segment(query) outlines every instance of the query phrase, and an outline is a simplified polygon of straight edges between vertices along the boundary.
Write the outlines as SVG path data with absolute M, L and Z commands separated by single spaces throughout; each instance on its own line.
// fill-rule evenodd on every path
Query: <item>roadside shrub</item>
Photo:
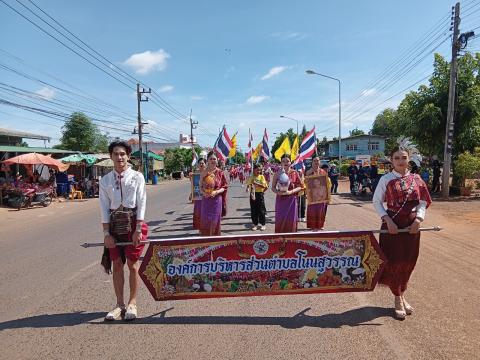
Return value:
M 474 178 L 478 176 L 480 172 L 480 154 L 477 150 L 474 155 L 467 151 L 459 155 L 457 160 L 453 161 L 455 166 L 454 171 L 455 176 L 458 178 L 458 182 L 460 186 L 465 187 L 465 180 Z

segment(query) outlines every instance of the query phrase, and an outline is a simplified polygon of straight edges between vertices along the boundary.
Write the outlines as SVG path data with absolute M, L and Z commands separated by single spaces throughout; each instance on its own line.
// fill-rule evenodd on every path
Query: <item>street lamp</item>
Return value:
M 286 116 L 280 115 L 280 118 L 283 118 L 291 120 L 296 122 L 297 126 L 297 132 L 296 130 L 297 137 L 299 133 L 298 131 L 299 121 L 293 118 Z
M 339 162 L 341 165 L 341 82 L 339 79 L 326 75 L 318 73 L 312 70 L 306 70 L 306 74 L 312 75 L 316 75 L 320 76 L 334 80 L 338 82 L 338 86 L 339 106 L 339 135 L 338 139 L 339 149 Z

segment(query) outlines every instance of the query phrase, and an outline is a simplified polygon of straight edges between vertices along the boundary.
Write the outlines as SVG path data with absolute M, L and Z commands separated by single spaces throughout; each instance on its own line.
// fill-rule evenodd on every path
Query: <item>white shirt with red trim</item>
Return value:
M 114 170 L 101 178 L 99 185 L 99 194 L 101 213 L 102 223 L 110 223 L 110 210 L 118 209 L 122 205 L 127 208 L 137 208 L 136 213 L 137 220 L 144 220 L 146 205 L 146 189 L 144 176 L 140 172 L 136 171 L 129 167 L 129 168 L 120 174 Z

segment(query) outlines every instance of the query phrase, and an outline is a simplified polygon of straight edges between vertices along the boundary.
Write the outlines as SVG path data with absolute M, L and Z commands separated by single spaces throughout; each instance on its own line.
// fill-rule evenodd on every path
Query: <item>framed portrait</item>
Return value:
M 202 199 L 202 195 L 200 191 L 200 172 L 196 172 L 192 174 L 191 179 L 191 196 L 192 202 L 196 200 L 200 200 Z
M 308 204 L 314 204 L 328 202 L 327 174 L 321 174 L 319 175 L 313 175 L 305 177 L 306 192 Z

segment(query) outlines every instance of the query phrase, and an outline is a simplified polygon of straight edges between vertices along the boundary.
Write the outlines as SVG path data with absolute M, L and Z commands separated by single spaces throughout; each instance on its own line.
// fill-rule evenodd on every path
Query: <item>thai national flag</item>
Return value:
M 312 156 L 315 151 L 316 147 L 316 146 L 315 126 L 311 131 L 307 133 L 302 142 L 300 146 L 298 159 L 302 161 Z
M 300 171 L 300 170 L 305 171 L 305 166 L 304 162 L 299 160 L 299 161 L 296 160 L 292 166 L 295 170 Z
M 245 152 L 245 160 L 247 164 L 250 161 L 252 153 L 252 152 L 251 148 L 246 154 Z
M 270 157 L 270 152 L 268 144 L 268 136 L 266 128 L 265 127 L 262 143 L 262 149 L 261 154 L 265 160 L 268 160 Z
M 233 146 L 232 142 L 226 130 L 225 125 L 220 133 L 218 138 L 214 147 L 214 150 L 220 160 L 226 161 L 230 152 L 230 150 Z

